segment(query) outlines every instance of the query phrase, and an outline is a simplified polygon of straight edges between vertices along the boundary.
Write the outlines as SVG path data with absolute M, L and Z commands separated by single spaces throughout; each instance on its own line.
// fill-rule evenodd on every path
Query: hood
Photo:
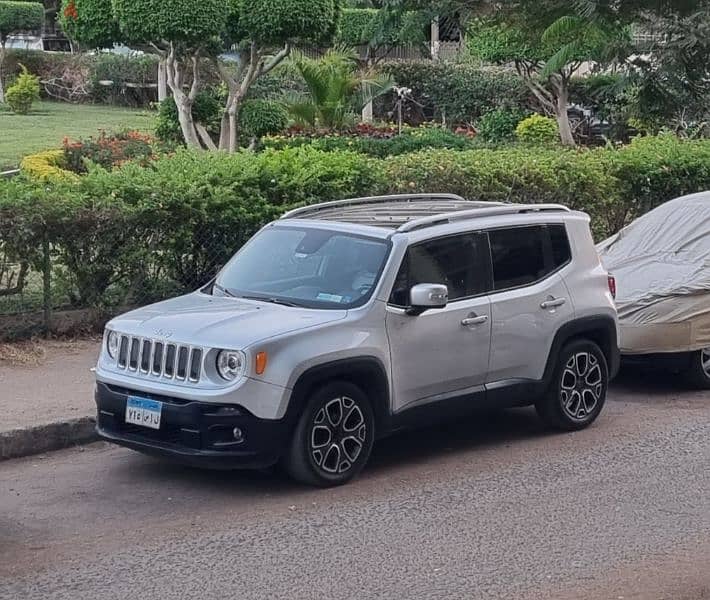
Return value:
M 344 310 L 328 310 L 291 307 L 227 297 L 216 297 L 197 292 L 144 307 L 127 313 L 112 320 L 109 325 L 121 333 L 152 338 L 164 338 L 176 342 L 214 348 L 242 349 L 271 337 L 340 320 L 348 313 Z

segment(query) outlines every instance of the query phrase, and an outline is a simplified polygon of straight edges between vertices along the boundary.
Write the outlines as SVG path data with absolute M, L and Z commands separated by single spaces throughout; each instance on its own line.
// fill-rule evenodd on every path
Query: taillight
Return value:
M 608 275 L 608 284 L 609 290 L 613 298 L 615 299 L 616 297 L 617 290 L 615 277 L 612 275 Z

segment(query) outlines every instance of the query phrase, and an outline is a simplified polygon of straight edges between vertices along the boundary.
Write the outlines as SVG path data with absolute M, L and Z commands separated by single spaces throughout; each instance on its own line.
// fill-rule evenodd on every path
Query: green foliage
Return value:
M 482 68 L 467 64 L 425 61 L 421 62 L 387 63 L 382 66 L 382 70 L 392 76 L 399 86 L 412 89 L 412 96 L 415 102 L 421 105 L 423 114 L 419 120 L 436 119 L 440 120 L 445 118 L 448 124 L 469 124 L 474 122 L 485 113 L 497 108 L 513 108 L 528 109 L 530 93 L 519 77 L 513 72 L 496 68 Z
M 14 32 L 36 30 L 42 27 L 44 19 L 44 5 L 40 2 L 13 1 L 11 0 L 0 0 L 0 41 L 4 41 L 8 35 Z
M 360 135 L 356 132 L 343 134 L 335 133 L 320 133 L 316 136 L 299 135 L 285 136 L 275 136 L 266 138 L 262 141 L 267 148 L 277 149 L 292 148 L 306 146 L 323 151 L 330 152 L 347 150 L 379 158 L 384 158 L 419 151 L 425 149 L 451 149 L 462 150 L 474 148 L 480 144 L 475 140 L 463 135 L 456 134 L 447 129 L 439 127 L 424 127 L 420 128 L 405 128 L 401 135 L 392 130 L 389 135 L 375 136 Z
M 65 139 L 63 145 L 63 158 L 62 163 L 65 168 L 75 173 L 85 173 L 90 163 L 99 165 L 107 170 L 128 161 L 137 161 L 144 166 L 155 157 L 152 138 L 140 132 L 129 130 L 110 134 L 103 131 L 97 136 L 75 141 Z
M 198 93 L 192 108 L 192 114 L 195 121 L 205 126 L 208 132 L 213 135 L 218 134 L 223 107 L 218 95 L 209 90 Z M 160 103 L 155 133 L 157 138 L 163 141 L 180 143 L 184 140 L 178 118 L 178 113 L 175 101 L 171 96 Z
M 58 18 L 61 27 L 68 37 L 86 48 L 92 49 L 99 48 L 111 48 L 116 43 L 122 41 L 119 26 L 113 15 L 112 0 L 62 0 Z
M 280 46 L 287 41 L 304 45 L 327 46 L 335 35 L 340 13 L 340 2 L 336 0 L 230 0 L 227 24 L 227 34 L 229 43 L 238 43 L 248 40 L 256 41 L 259 45 Z
M 390 77 L 373 73 L 361 74 L 357 72 L 356 55 L 352 52 L 340 49 L 331 49 L 320 59 L 311 59 L 302 54 L 297 54 L 292 62 L 305 82 L 308 92 L 304 94 L 293 94 L 285 99 L 290 112 L 297 123 L 309 126 L 340 129 L 351 123 L 357 118 L 356 114 L 370 101 L 388 92 L 395 83 Z
M 368 45 L 374 47 L 399 45 L 420 44 L 426 41 L 425 31 L 429 21 L 423 13 L 416 11 L 393 12 L 382 9 L 366 8 L 343 9 L 337 39 L 339 43 L 350 46 Z
M 515 135 L 519 141 L 526 143 L 542 145 L 555 143 L 559 138 L 558 126 L 555 119 L 537 114 L 533 114 L 519 122 L 515 129 Z
M 429 150 L 378 159 L 347 151 L 321 152 L 309 147 L 260 152 L 210 153 L 181 150 L 152 162 L 146 168 L 132 162 L 108 172 L 98 167 L 72 181 L 36 181 L 23 177 L 0 181 L 0 243 L 10 255 L 25 257 L 37 265 L 43 238 L 50 240 L 55 268 L 67 281 L 74 306 L 112 307 L 161 298 L 168 294 L 194 289 L 208 279 L 260 226 L 291 207 L 309 203 L 389 192 L 455 192 L 473 200 L 562 203 L 590 213 L 596 238 L 601 239 L 643 213 L 674 197 L 710 188 L 710 140 L 689 141 L 666 135 L 639 139 L 620 149 L 601 148 L 579 151 L 560 148 L 516 146 L 498 150 Z
M 499 108 L 486 113 L 476 122 L 476 130 L 481 139 L 485 141 L 498 143 L 514 139 L 516 127 L 526 116 L 526 112 L 520 109 L 515 108 L 509 109 L 503 108 Z
M 204 46 L 222 31 L 225 25 L 227 14 L 227 4 L 222 0 L 201 0 L 197 6 L 192 0 L 113 0 L 114 15 L 119 24 L 122 34 L 129 43 L 158 42 L 162 40 Z
M 288 113 L 282 104 L 274 101 L 256 99 L 245 101 L 241 107 L 239 117 L 241 127 L 244 134 L 251 138 L 261 138 L 266 135 L 279 133 L 287 128 L 289 119 Z
M 34 102 L 39 101 L 40 97 L 40 89 L 39 78 L 31 73 L 22 65 L 22 72 L 17 78 L 14 84 L 9 87 L 6 92 L 5 97 L 6 102 L 13 112 L 24 115 L 29 113 Z

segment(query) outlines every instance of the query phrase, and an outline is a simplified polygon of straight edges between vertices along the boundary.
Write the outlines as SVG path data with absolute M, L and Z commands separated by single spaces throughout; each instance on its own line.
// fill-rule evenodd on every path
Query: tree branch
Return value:
M 278 53 L 273 56 L 269 62 L 265 64 L 261 63 L 259 71 L 256 77 L 267 74 L 277 66 L 287 57 L 291 50 L 290 42 L 286 42 L 285 46 Z

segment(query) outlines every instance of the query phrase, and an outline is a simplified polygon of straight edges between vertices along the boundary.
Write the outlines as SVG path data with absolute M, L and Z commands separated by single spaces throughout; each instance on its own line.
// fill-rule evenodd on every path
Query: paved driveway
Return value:
M 359 479 L 342 489 L 314 490 L 297 486 L 272 473 L 203 472 L 175 466 L 103 444 L 0 464 L 0 598 L 134 599 L 197 598 L 201 599 L 476 598 L 698 599 L 710 597 L 710 393 L 680 391 L 661 377 L 636 376 L 614 384 L 607 408 L 594 427 L 573 435 L 546 434 L 530 409 L 478 416 L 455 425 L 401 435 L 378 444 L 370 466 Z

